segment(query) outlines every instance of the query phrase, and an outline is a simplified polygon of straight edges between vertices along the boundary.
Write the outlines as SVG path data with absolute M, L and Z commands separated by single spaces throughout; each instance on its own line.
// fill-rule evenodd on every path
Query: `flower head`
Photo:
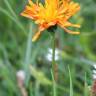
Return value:
M 21 14 L 23 16 L 31 19 L 35 21 L 36 25 L 37 23 L 39 27 L 38 30 L 38 32 L 34 35 L 32 41 L 36 41 L 42 32 L 46 29 L 47 29 L 52 26 L 58 25 L 64 29 L 66 33 L 67 32 L 71 34 L 79 34 L 79 32 L 74 32 L 70 30 L 67 29 L 67 27 L 72 26 L 70 27 L 75 27 L 79 28 L 81 26 L 77 24 L 73 24 L 68 21 L 70 18 L 71 17 L 77 12 L 80 10 L 80 7 L 78 3 L 74 3 L 73 1 L 69 0 L 45 0 L 44 4 L 40 3 L 38 0 L 36 1 L 38 2 L 34 3 L 30 0 L 28 0 L 29 4 L 27 5 L 26 6 L 24 10 Z

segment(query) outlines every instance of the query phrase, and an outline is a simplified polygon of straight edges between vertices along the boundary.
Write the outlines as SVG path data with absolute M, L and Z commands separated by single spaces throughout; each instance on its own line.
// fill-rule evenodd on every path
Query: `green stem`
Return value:
M 52 74 L 52 76 L 53 84 L 52 82 L 53 88 L 53 96 L 56 96 L 56 86 L 55 73 L 55 63 L 56 65 L 55 60 L 55 31 L 52 35 L 52 72 L 51 70 Z
M 53 73 L 54 75 L 54 71 L 55 61 L 55 33 L 53 33 L 52 40 L 52 67 Z

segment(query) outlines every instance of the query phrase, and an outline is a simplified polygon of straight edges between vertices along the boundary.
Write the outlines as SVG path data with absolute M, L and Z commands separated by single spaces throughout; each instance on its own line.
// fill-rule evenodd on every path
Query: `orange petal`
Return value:
M 73 24 L 67 21 L 67 22 L 64 23 L 64 27 L 75 27 L 80 28 L 80 25 L 78 24 Z
M 38 27 L 40 28 L 38 29 L 39 31 L 33 36 L 32 41 L 34 42 L 39 38 L 41 34 L 45 29 L 42 25 Z
M 33 36 L 32 41 L 34 42 L 39 38 L 42 32 L 43 31 L 39 31 Z
M 25 13 L 21 13 L 20 15 L 26 17 L 30 19 L 35 19 L 33 17 Z
M 66 32 L 70 34 L 72 34 L 76 35 L 80 34 L 80 32 L 76 32 L 66 29 L 68 28 L 63 27 L 65 31 Z
M 73 24 L 67 21 L 64 23 L 63 24 L 63 19 L 61 22 L 61 19 L 59 23 L 58 21 L 58 25 L 63 28 L 70 27 L 75 27 L 80 28 L 80 25 L 78 24 Z
M 28 0 L 30 6 L 33 6 L 35 4 L 31 1 L 33 0 Z

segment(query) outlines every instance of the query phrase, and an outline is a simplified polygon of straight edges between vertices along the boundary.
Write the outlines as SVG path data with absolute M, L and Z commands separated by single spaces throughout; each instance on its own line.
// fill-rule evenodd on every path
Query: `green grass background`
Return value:
M 22 70 L 26 73 L 26 77 L 24 82 L 24 86 L 28 94 L 28 96 L 52 96 L 52 79 L 50 70 L 51 68 L 51 62 L 47 60 L 46 56 L 48 52 L 48 49 L 51 48 L 51 39 L 50 34 L 46 31 L 42 34 L 40 38 L 37 42 L 33 43 L 32 42 L 31 40 L 34 33 L 37 29 L 37 27 L 34 23 L 34 22 L 30 20 L 20 16 L 20 14 L 24 8 L 27 2 L 27 0 L 0 0 L 0 96 L 22 96 L 21 92 L 19 86 L 18 88 L 16 73 L 17 75 L 18 70 Z M 57 92 L 57 96 L 88 96 L 88 89 L 90 85 L 91 87 L 92 81 L 92 65 L 96 63 L 96 1 L 94 0 L 74 0 L 80 3 L 81 9 L 79 13 L 74 16 L 71 20 L 73 23 L 77 23 L 81 24 L 81 28 L 79 29 L 72 29 L 75 30 L 80 31 L 81 34 L 77 36 L 72 35 L 68 34 L 62 29 L 58 27 L 57 31 L 56 32 L 56 46 L 60 51 L 59 56 L 59 60 L 57 61 L 58 67 L 58 77 Z

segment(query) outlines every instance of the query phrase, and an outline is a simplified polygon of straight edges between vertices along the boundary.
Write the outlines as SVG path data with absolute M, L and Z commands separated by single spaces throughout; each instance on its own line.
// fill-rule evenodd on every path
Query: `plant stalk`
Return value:
M 53 96 L 56 96 L 56 84 L 55 71 L 56 64 L 55 59 L 55 32 L 53 32 L 52 37 L 52 72 L 51 70 L 52 74 L 52 78 L 53 84 L 52 82 L 53 88 Z

